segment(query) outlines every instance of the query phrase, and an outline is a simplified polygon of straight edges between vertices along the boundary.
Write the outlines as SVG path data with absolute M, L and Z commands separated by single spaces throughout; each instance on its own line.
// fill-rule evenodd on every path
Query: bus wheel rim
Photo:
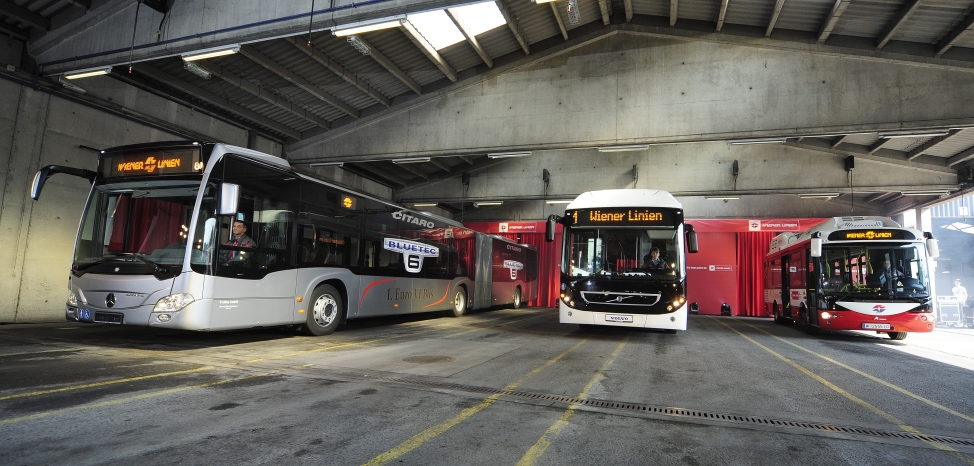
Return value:
M 455 309 L 459 310 L 463 310 L 464 308 L 464 304 L 463 300 L 462 293 L 458 291 L 455 295 L 454 301 L 454 305 Z
M 315 322 L 320 326 L 325 327 L 332 323 L 336 317 L 337 303 L 333 297 L 327 294 L 319 297 L 314 304 L 313 315 Z

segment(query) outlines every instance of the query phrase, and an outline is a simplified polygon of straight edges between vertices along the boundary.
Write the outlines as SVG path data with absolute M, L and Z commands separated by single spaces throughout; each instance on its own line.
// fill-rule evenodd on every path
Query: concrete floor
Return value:
M 68 323 L 0 326 L 0 464 L 387 464 L 901 464 L 974 464 L 974 330 L 943 329 L 894 342 L 871 333 L 841 332 L 812 337 L 761 318 L 691 316 L 688 331 L 675 334 L 602 328 L 591 330 L 558 324 L 556 310 L 531 308 L 483 311 L 457 319 L 431 315 L 354 321 L 328 337 L 301 337 L 281 328 L 225 333 L 196 333 Z

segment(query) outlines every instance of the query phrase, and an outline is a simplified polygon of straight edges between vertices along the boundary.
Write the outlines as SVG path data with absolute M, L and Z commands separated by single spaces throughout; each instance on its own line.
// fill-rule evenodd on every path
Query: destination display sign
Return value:
M 580 209 L 566 212 L 566 216 L 570 218 L 572 226 L 582 227 L 589 226 L 674 226 L 682 223 L 682 211 L 663 208 L 612 208 Z
M 126 153 L 111 153 L 103 155 L 101 162 L 101 175 L 106 178 L 137 176 L 151 176 L 192 173 L 202 173 L 204 166 L 199 149 L 186 149 L 182 150 L 157 151 Z
M 914 233 L 904 230 L 880 230 L 866 229 L 860 230 L 847 230 L 835 231 L 829 234 L 828 241 L 850 241 L 855 240 L 872 241 L 895 240 L 916 240 Z

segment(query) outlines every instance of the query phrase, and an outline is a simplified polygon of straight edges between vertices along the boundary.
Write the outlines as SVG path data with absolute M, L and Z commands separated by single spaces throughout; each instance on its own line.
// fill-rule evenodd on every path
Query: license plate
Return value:
M 604 320 L 611 322 L 633 322 L 633 315 L 606 315 Z
M 863 329 L 872 330 L 891 330 L 891 325 L 887 323 L 863 323 L 862 326 Z

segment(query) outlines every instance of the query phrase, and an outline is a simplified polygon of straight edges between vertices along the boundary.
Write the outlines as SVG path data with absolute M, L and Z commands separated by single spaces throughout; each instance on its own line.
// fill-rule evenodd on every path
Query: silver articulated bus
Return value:
M 347 319 L 418 312 L 445 311 L 459 317 L 469 309 L 501 304 L 519 304 L 537 289 L 537 272 L 512 274 L 508 287 L 492 286 L 492 249 L 507 243 L 534 255 L 533 266 L 537 268 L 537 250 L 505 239 L 477 233 L 452 220 L 398 206 L 294 171 L 286 160 L 247 149 L 220 144 L 173 142 L 123 146 L 102 151 L 97 172 L 61 166 L 43 167 L 34 177 L 30 194 L 36 201 L 47 178 L 57 172 L 88 178 L 93 184 L 78 230 L 65 313 L 68 321 L 108 323 L 208 331 L 271 326 L 298 326 L 309 335 L 326 335 Z M 511 296 L 494 296 L 492 288 L 503 289 Z
M 662 329 L 670 333 L 687 329 L 686 282 L 686 252 L 697 253 L 697 236 L 690 225 L 685 225 L 682 205 L 668 192 L 660 190 L 634 189 L 618 189 L 583 193 L 567 206 L 564 217 L 549 216 L 546 232 L 546 241 L 553 241 L 556 221 L 564 225 L 559 308 L 560 322 L 587 325 L 621 326 Z

